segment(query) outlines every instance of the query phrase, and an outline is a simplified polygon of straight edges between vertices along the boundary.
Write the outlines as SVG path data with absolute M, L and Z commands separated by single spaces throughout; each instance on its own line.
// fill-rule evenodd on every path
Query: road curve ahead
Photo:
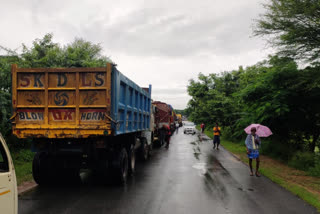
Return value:
M 169 151 L 164 148 L 156 149 L 150 160 L 145 163 L 138 163 L 135 175 L 129 180 L 125 186 L 117 186 L 111 183 L 104 182 L 88 173 L 82 173 L 82 181 L 76 184 L 60 185 L 52 187 L 39 187 L 19 198 L 19 214 L 51 213 L 56 214 L 80 214 L 120 213 L 139 214 L 193 214 L 232 213 L 236 214 L 255 213 L 280 214 L 291 213 L 317 213 L 316 209 L 308 205 L 303 201 L 264 177 L 250 177 L 248 168 L 222 148 L 218 151 L 212 149 L 212 142 L 205 136 L 194 135 L 184 135 L 181 128 L 178 134 L 176 132 L 172 137 Z

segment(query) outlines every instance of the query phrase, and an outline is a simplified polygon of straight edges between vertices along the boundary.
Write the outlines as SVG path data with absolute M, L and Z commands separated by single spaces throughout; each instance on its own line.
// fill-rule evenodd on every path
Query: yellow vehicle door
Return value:
M 15 171 L 14 169 L 12 160 L 7 146 L 3 137 L 0 132 L 0 213 L 11 214 L 16 214 L 17 212 L 17 188 Z

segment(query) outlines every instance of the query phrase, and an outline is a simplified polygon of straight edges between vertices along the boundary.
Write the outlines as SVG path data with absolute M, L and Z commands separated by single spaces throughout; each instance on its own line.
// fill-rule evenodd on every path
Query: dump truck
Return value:
M 174 126 L 174 120 L 171 106 L 163 102 L 159 101 L 153 101 L 152 103 L 154 111 L 154 131 L 153 135 L 156 142 L 157 141 L 160 139 L 160 129 L 164 126 L 171 130 L 171 134 L 174 132 L 170 129 Z
M 180 114 L 176 114 L 177 120 L 178 124 L 179 122 L 179 127 L 182 127 L 183 123 L 182 122 L 182 115 Z
M 159 101 L 155 101 L 151 104 L 155 106 L 155 115 L 154 113 L 156 127 L 159 128 L 160 128 L 164 125 L 165 125 L 169 127 L 173 121 L 172 110 L 169 105 L 163 102 Z
M 173 108 L 169 103 L 168 105 L 170 109 L 171 114 L 170 121 L 170 129 L 173 134 L 176 129 L 176 123 L 175 125 L 176 117 L 176 113 L 175 113 Z
M 80 169 L 91 169 L 95 172 L 112 175 L 119 181 L 124 183 L 129 175 L 134 172 L 136 155 L 137 153 L 142 159 L 147 160 L 152 145 L 151 136 L 151 84 L 146 90 L 140 87 L 120 72 L 114 64 L 107 63 L 106 67 L 92 68 L 20 68 L 16 65 L 12 65 L 12 103 L 13 107 L 12 126 L 13 134 L 20 138 L 32 138 L 32 147 L 35 152 L 32 169 L 34 180 L 39 184 L 52 182 L 53 175 L 60 175 L 64 177 L 78 175 Z

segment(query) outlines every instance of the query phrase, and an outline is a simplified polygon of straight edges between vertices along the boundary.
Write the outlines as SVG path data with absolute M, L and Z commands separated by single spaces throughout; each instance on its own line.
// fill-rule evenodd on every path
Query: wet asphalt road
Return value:
M 218 151 L 212 149 L 212 142 L 203 136 L 201 142 L 198 135 L 184 135 L 181 128 L 179 133 L 172 136 L 170 149 L 161 148 L 155 150 L 153 155 L 149 161 L 145 163 L 138 162 L 135 175 L 129 180 L 125 186 L 119 186 L 101 181 L 88 173 L 82 173 L 83 182 L 79 184 L 73 184 L 50 187 L 38 187 L 32 191 L 19 197 L 19 214 L 52 213 L 66 213 L 70 214 L 81 213 L 91 214 L 104 213 L 170 214 L 217 213 L 235 213 L 239 214 L 248 213 L 317 213 L 316 209 L 310 206 L 295 196 L 264 177 L 250 177 L 248 168 L 229 153 L 222 148 Z

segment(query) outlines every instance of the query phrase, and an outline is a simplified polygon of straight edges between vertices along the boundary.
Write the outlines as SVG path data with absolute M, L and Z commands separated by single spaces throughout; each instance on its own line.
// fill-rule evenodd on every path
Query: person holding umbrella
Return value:
M 252 159 L 256 159 L 256 170 L 255 175 L 260 178 L 259 167 L 260 163 L 259 154 L 259 150 L 261 147 L 261 142 L 260 137 L 267 137 L 271 135 L 272 135 L 272 133 L 270 129 L 266 126 L 265 126 L 258 124 L 252 124 L 243 130 L 248 134 L 248 135 L 245 141 L 245 143 L 249 160 L 250 172 L 250 176 L 253 176 L 252 161 Z
M 255 175 L 258 177 L 260 177 L 260 175 L 258 171 L 259 169 L 260 160 L 259 157 L 259 148 L 261 144 L 261 141 L 259 137 L 256 133 L 256 129 L 257 128 L 253 127 L 251 129 L 251 134 L 248 134 L 247 139 L 246 137 L 245 143 L 249 160 L 250 172 L 250 176 L 253 176 L 252 161 L 252 159 L 256 159 L 256 168 Z

